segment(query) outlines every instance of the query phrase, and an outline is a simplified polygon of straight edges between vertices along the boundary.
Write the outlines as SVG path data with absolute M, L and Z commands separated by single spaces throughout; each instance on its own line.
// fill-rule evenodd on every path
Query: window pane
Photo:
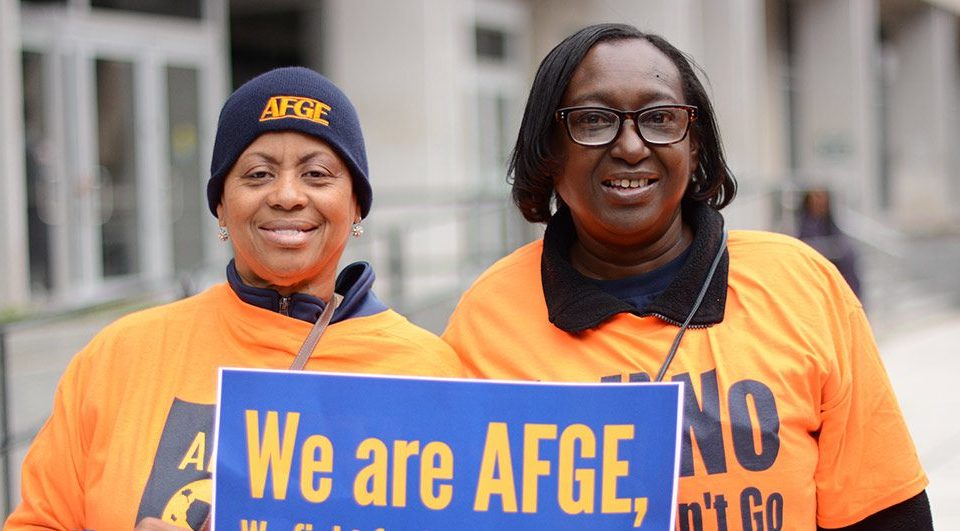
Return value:
M 478 58 L 502 61 L 507 58 L 507 34 L 501 30 L 478 26 L 475 28 L 476 48 L 476 54 Z
M 197 70 L 192 68 L 167 67 L 167 88 L 169 167 L 171 172 L 167 186 L 170 191 L 171 219 L 173 226 L 174 266 L 177 272 L 193 272 L 203 264 L 203 241 L 202 234 L 206 213 L 205 189 L 199 152 L 199 91 Z
M 50 167 L 48 109 L 43 97 L 46 81 L 43 69 L 43 56 L 38 53 L 25 52 L 22 57 L 23 73 L 23 87 L 26 191 L 27 197 L 29 272 L 31 289 L 35 292 L 46 292 L 52 289 L 52 276 L 50 250 L 51 228 L 57 214 L 63 214 L 54 204 L 54 173 Z
M 105 277 L 130 274 L 139 271 L 137 238 L 138 230 L 138 201 L 136 171 L 133 70 L 132 63 L 102 60 L 96 62 L 97 116 L 99 158 L 100 218 L 102 222 L 102 247 L 103 273 Z
M 200 19 L 202 14 L 202 0 L 90 0 L 91 7 L 96 8 L 111 9 L 161 15 Z
M 306 64 L 303 52 L 305 12 L 290 7 L 276 6 L 264 2 L 259 4 L 244 4 L 241 9 L 232 9 L 230 13 L 230 44 L 232 79 L 233 86 L 237 87 L 255 76 L 273 68 L 291 65 Z

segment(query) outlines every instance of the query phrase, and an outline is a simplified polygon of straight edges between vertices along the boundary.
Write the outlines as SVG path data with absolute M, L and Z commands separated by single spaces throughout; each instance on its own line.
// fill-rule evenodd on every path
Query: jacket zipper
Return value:
M 639 315 L 640 317 L 651 316 L 656 317 L 674 326 L 681 327 L 682 323 L 669 318 L 659 313 L 653 312 Z M 712 325 L 708 324 L 691 324 L 686 328 L 691 329 L 703 329 L 708 328 Z
M 290 298 L 285 296 L 281 296 L 279 303 L 279 313 L 285 316 L 289 316 L 289 306 Z

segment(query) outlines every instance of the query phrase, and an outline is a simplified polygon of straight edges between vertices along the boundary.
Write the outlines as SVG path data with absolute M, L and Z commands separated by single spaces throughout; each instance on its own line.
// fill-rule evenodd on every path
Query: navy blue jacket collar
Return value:
M 297 293 L 284 297 L 275 290 L 250 286 L 244 283 L 237 272 L 234 259 L 227 266 L 227 277 L 228 283 L 241 300 L 249 304 L 312 323 L 316 322 L 325 306 L 324 301 L 309 294 Z M 369 263 L 360 261 L 349 265 L 340 272 L 335 284 L 335 291 L 343 296 L 343 300 L 334 313 L 331 324 L 351 318 L 376 314 L 388 309 L 371 290 L 376 276 Z

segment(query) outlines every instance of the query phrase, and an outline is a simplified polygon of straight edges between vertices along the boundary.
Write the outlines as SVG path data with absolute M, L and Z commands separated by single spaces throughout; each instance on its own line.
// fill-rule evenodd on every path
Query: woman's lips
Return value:
M 645 187 L 655 181 L 648 178 L 618 178 L 614 179 L 610 179 L 603 181 L 603 185 L 610 188 L 616 188 L 625 189 Z
M 304 245 L 312 235 L 317 228 L 305 225 L 274 225 L 262 225 L 259 230 L 266 240 L 280 247 L 296 247 Z
M 652 194 L 659 180 L 658 178 L 649 176 L 627 175 L 622 175 L 604 179 L 601 183 L 604 194 L 614 203 L 632 204 L 637 202 L 641 202 Z

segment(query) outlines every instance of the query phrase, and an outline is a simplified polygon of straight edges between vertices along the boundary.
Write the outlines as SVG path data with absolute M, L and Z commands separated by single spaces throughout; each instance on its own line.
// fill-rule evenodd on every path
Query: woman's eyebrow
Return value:
M 570 101 L 570 106 L 581 105 L 587 103 L 598 102 L 602 102 L 609 105 L 609 101 L 613 98 L 613 95 L 607 92 L 597 90 L 578 95 Z M 643 95 L 648 102 L 675 101 L 679 101 L 675 95 L 659 90 L 657 90 Z M 623 109 L 626 110 L 636 110 L 634 109 Z M 644 105 L 646 107 L 649 103 Z
M 258 158 L 273 164 L 278 164 L 279 160 L 271 154 L 266 152 L 255 151 L 253 152 L 246 153 L 241 157 L 245 159 L 252 158 Z
M 317 158 L 322 158 L 325 154 L 324 152 L 317 150 L 319 151 L 314 151 L 307 153 L 303 155 L 297 160 L 297 164 L 303 164 L 311 161 Z

